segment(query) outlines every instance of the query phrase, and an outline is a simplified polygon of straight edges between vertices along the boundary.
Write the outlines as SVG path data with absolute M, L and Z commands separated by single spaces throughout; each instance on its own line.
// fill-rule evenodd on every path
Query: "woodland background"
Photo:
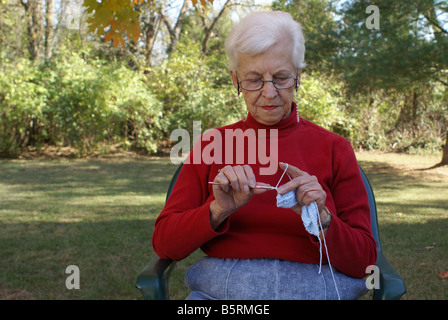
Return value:
M 213 2 L 154 0 L 150 1 L 86 0 L 0 0 L 0 155 L 12 158 L 25 152 L 70 147 L 76 157 L 97 153 L 105 154 L 118 151 L 134 151 L 152 155 L 170 146 L 170 133 L 177 128 L 192 130 L 193 121 L 201 121 L 202 130 L 223 125 L 239 119 L 241 102 L 237 98 L 226 64 L 224 41 L 232 25 L 241 17 L 254 10 L 271 9 L 288 11 L 302 24 L 306 40 L 306 66 L 298 94 L 299 111 L 302 116 L 349 139 L 355 149 L 418 153 L 442 153 L 441 165 L 448 164 L 448 53 L 448 3 L 441 0 L 358 1 L 326 0 L 283 0 L 260 2 L 249 0 L 222 0 Z M 366 20 L 371 14 L 365 10 L 372 3 L 380 9 L 379 29 L 367 27 Z

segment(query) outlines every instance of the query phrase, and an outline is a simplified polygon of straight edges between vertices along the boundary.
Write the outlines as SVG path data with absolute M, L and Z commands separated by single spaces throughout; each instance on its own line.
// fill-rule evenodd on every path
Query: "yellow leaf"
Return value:
M 114 47 L 118 47 L 120 45 L 124 45 L 124 40 L 120 34 L 113 31 L 110 31 L 105 34 L 105 42 L 108 42 L 112 40 L 112 45 L 113 43 Z
M 214 0 L 199 0 L 202 6 L 207 6 L 208 4 L 213 5 Z M 198 2 L 198 0 L 192 0 L 193 7 L 194 6 L 196 6 Z

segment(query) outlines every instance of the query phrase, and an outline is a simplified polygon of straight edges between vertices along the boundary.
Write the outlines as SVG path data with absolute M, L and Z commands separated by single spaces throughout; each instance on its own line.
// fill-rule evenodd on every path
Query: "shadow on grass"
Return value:
M 136 220 L 118 220 L 103 222 L 87 222 L 67 223 L 43 222 L 12 224 L 5 226 L 0 235 L 0 279 L 4 296 L 14 296 L 14 292 L 20 292 L 19 299 L 141 299 L 141 295 L 135 287 L 135 282 L 138 275 L 154 255 L 151 245 L 151 240 L 154 224 L 154 219 Z M 77 265 L 80 270 L 80 290 L 67 290 L 65 283 L 68 276 L 65 271 L 68 265 Z
M 138 160 L 122 161 L 99 160 L 55 161 L 4 162 L 0 162 L 0 178 L 2 183 L 12 186 L 20 186 L 21 190 L 36 190 L 36 186 L 42 191 L 49 191 L 61 197 L 67 197 L 85 195 L 93 195 L 88 187 L 93 187 L 98 195 L 124 192 L 145 194 L 150 191 L 165 192 L 168 186 L 172 174 L 176 170 L 177 166 L 165 160 Z M 86 189 L 86 193 L 80 193 L 72 194 L 71 189 L 82 187 Z
M 154 255 L 151 245 L 151 239 L 154 227 L 154 220 L 162 208 L 170 180 L 177 167 L 165 159 L 150 159 L 138 160 L 126 160 L 20 161 L 0 161 L 0 221 L 1 225 L 0 240 L 0 297 L 23 299 L 142 299 L 135 285 L 137 276 Z M 80 269 L 81 290 L 68 290 L 64 284 L 68 276 L 64 271 L 68 265 L 77 265 Z
M 154 256 L 151 244 L 155 218 L 163 206 L 165 194 L 172 176 L 177 167 L 166 159 L 152 160 L 131 160 L 22 161 L 0 161 L 0 187 L 6 188 L 5 197 L 0 198 L 0 219 L 9 214 L 8 224 L 3 224 L 0 236 L 0 297 L 21 294 L 24 299 L 141 299 L 141 295 L 134 286 L 137 275 Z M 387 258 L 405 280 L 408 292 L 403 299 L 444 299 L 448 296 L 446 280 L 438 278 L 438 273 L 447 269 L 448 246 L 447 239 L 448 219 L 439 213 L 447 209 L 446 200 L 439 198 L 430 203 L 419 201 L 395 203 L 385 197 L 391 193 L 400 192 L 410 187 L 436 192 L 444 188 L 444 184 L 432 184 L 384 162 L 359 161 L 369 179 L 375 193 L 378 206 L 381 242 Z M 202 253 L 198 252 L 176 265 L 170 283 L 173 299 L 183 299 L 186 294 L 183 279 L 185 271 Z M 80 268 L 81 290 L 67 290 L 64 283 L 69 275 L 65 273 L 65 267 L 74 264 Z M 155 195 L 161 195 L 154 203 L 145 200 L 140 203 L 131 200 L 133 195 L 143 198 Z M 433 218 L 433 211 L 439 214 L 439 218 Z
M 367 161 L 358 161 L 369 179 L 376 197 L 381 243 L 386 257 L 399 273 L 405 282 L 408 291 L 402 299 L 446 299 L 448 295 L 448 288 L 446 284 L 446 279 L 442 279 L 438 276 L 439 272 L 448 270 L 448 236 L 446 232 L 448 228 L 448 201 L 445 196 L 448 185 L 447 181 L 435 181 L 424 177 L 418 170 L 406 171 L 383 162 Z

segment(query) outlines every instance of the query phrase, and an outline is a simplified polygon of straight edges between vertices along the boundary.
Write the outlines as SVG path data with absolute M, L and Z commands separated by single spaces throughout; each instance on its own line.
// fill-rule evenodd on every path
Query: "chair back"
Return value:
M 377 212 L 376 201 L 374 195 L 373 190 L 369 181 L 366 176 L 361 167 L 360 166 L 360 171 L 368 197 L 368 200 L 370 209 L 371 225 L 372 233 L 377 245 L 377 251 L 382 251 L 380 242 L 379 233 L 378 221 Z

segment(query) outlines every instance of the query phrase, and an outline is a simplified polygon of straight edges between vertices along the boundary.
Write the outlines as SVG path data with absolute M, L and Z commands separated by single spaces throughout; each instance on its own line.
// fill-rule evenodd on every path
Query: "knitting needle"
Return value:
M 276 188 L 272 186 L 268 186 L 256 185 L 255 187 L 251 187 L 251 188 L 256 189 L 265 189 L 272 190 Z M 220 185 L 220 183 L 216 182 L 208 182 L 209 184 L 216 185 Z

